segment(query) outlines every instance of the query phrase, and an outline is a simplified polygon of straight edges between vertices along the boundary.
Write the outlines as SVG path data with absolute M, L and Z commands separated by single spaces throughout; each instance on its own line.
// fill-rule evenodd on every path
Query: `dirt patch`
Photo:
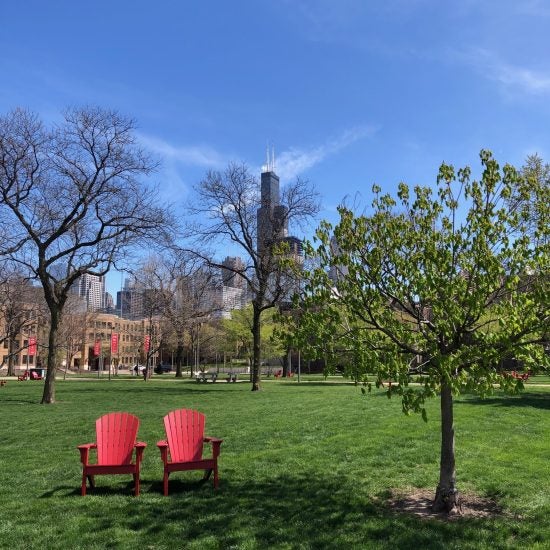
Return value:
M 431 505 L 434 498 L 435 491 L 427 489 L 416 489 L 404 490 L 392 490 L 390 498 L 386 502 L 387 506 L 392 510 L 397 512 L 410 514 L 425 519 L 438 519 L 444 521 L 455 521 L 461 518 L 487 518 L 502 517 L 506 515 L 502 509 L 495 500 L 470 493 L 461 492 L 461 509 L 455 513 L 448 514 L 442 513 L 436 513 L 431 510 Z

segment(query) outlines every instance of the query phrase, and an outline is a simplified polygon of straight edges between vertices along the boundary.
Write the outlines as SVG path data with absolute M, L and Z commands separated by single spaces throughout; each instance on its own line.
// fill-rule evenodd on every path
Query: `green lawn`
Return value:
M 531 387 L 520 397 L 497 396 L 483 401 L 468 396 L 459 400 L 455 408 L 457 470 L 460 489 L 495 497 L 505 510 L 506 517 L 488 520 L 463 519 L 449 523 L 396 514 L 383 505 L 390 488 L 435 487 L 438 471 L 439 438 L 438 402 L 430 403 L 428 424 L 416 416 L 404 417 L 398 400 L 390 400 L 380 391 L 363 397 L 357 386 L 326 382 L 267 381 L 262 392 L 251 393 L 249 384 L 200 384 L 163 375 L 146 383 L 142 379 L 57 381 L 57 405 L 41 406 L 42 383 L 12 381 L 0 389 L 0 548 L 420 548 L 550 548 L 550 388 Z M 141 418 L 139 439 L 148 442 L 142 469 L 142 495 L 133 498 L 130 476 L 97 476 L 97 488 L 84 498 L 79 496 L 81 470 L 76 445 L 94 440 L 94 421 L 103 413 L 125 410 Z M 211 481 L 201 485 L 201 472 L 176 473 L 171 477 L 169 498 L 161 495 L 162 466 L 155 443 L 163 437 L 162 417 L 170 410 L 183 407 L 196 408 L 207 414 L 207 433 L 224 439 L 220 461 L 220 489 L 215 493 Z

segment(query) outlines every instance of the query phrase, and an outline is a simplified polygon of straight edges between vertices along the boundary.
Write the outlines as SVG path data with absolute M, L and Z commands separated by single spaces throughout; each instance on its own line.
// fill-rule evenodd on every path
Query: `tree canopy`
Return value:
M 291 332 L 300 347 L 331 362 L 344 354 L 361 374 L 368 389 L 373 380 L 387 388 L 388 395 L 399 394 L 404 412 L 421 412 L 426 419 L 425 399 L 441 396 L 442 440 L 440 477 L 434 505 L 437 509 L 453 510 L 459 497 L 455 486 L 454 437 L 452 398 L 463 391 L 474 391 L 484 396 L 493 392 L 496 385 L 511 391 L 520 389 L 523 383 L 499 367 L 503 359 L 513 357 L 532 370 L 550 365 L 543 346 L 550 333 L 550 256 L 548 246 L 548 188 L 509 165 L 500 166 L 489 151 L 481 151 L 482 174 L 479 180 L 473 179 L 469 167 L 458 170 L 446 163 L 440 167 L 436 189 L 400 184 L 396 195 L 385 194 L 375 185 L 371 212 L 359 215 L 344 206 L 339 208 L 339 224 L 323 223 L 316 233 L 316 247 L 310 246 L 309 254 L 317 256 L 320 266 L 310 273 L 306 293 L 298 305 L 302 312 Z M 508 208 L 511 196 L 529 197 L 541 215 L 533 218 L 531 208 Z

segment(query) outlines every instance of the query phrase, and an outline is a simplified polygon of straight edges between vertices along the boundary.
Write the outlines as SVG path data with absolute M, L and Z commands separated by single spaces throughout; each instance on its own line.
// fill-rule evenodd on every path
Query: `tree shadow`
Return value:
M 246 545 L 261 548 L 336 548 L 353 547 L 368 548 L 381 547 L 434 549 L 453 545 L 453 541 L 468 547 L 480 544 L 480 533 L 486 531 L 485 542 L 490 544 L 490 529 L 481 530 L 482 520 L 461 520 L 450 523 L 433 520 L 419 520 L 415 516 L 393 511 L 379 498 L 358 490 L 357 481 L 334 476 L 310 476 L 304 473 L 264 479 L 237 480 L 221 479 L 219 490 L 214 490 L 210 481 L 174 477 L 170 482 L 170 495 L 163 497 L 161 480 L 142 480 L 142 495 L 137 498 L 131 497 L 132 483 L 124 486 L 129 499 L 124 506 L 131 506 L 132 513 L 114 513 L 109 518 L 101 504 L 83 507 L 82 511 L 98 530 L 114 528 L 136 531 L 142 541 L 155 540 L 161 546 L 168 544 L 172 547 L 239 547 Z M 79 496 L 79 489 L 62 485 L 42 495 L 42 498 L 59 497 L 74 497 L 74 506 L 87 499 Z M 123 494 L 120 483 L 112 487 L 107 484 L 88 493 L 108 497 Z M 120 506 L 117 500 L 112 505 Z
M 340 382 L 332 381 L 308 381 L 306 380 L 298 382 L 296 379 L 288 379 L 286 380 L 278 381 L 278 383 L 284 386 L 289 388 L 312 387 L 318 387 L 341 386 L 355 386 L 360 387 L 363 385 L 360 383 L 356 384 L 352 381 L 344 379 Z
M 462 400 L 460 404 L 473 405 L 487 405 L 505 407 L 529 407 L 547 410 L 550 409 L 550 393 L 528 391 L 529 393 L 517 395 L 518 396 L 504 396 L 483 398 L 477 397 L 472 397 Z
M 27 399 L 23 399 L 15 397 L 11 397 L 5 398 L 3 395 L 0 401 L 0 405 L 5 405 L 3 404 L 9 405 L 38 404 L 40 404 L 40 399 L 35 400 Z

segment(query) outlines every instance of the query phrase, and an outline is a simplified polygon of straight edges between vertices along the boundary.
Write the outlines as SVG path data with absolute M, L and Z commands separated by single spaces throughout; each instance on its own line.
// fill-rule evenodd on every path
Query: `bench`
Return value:
M 236 383 L 238 375 L 235 373 L 229 372 L 231 373 L 227 373 L 227 376 L 226 381 L 229 383 L 234 382 L 232 383 Z
M 210 381 L 211 379 L 212 383 L 215 383 L 217 379 L 217 373 L 213 373 L 199 372 L 196 376 L 196 380 L 198 383 L 202 382 L 206 383 L 209 379 Z

